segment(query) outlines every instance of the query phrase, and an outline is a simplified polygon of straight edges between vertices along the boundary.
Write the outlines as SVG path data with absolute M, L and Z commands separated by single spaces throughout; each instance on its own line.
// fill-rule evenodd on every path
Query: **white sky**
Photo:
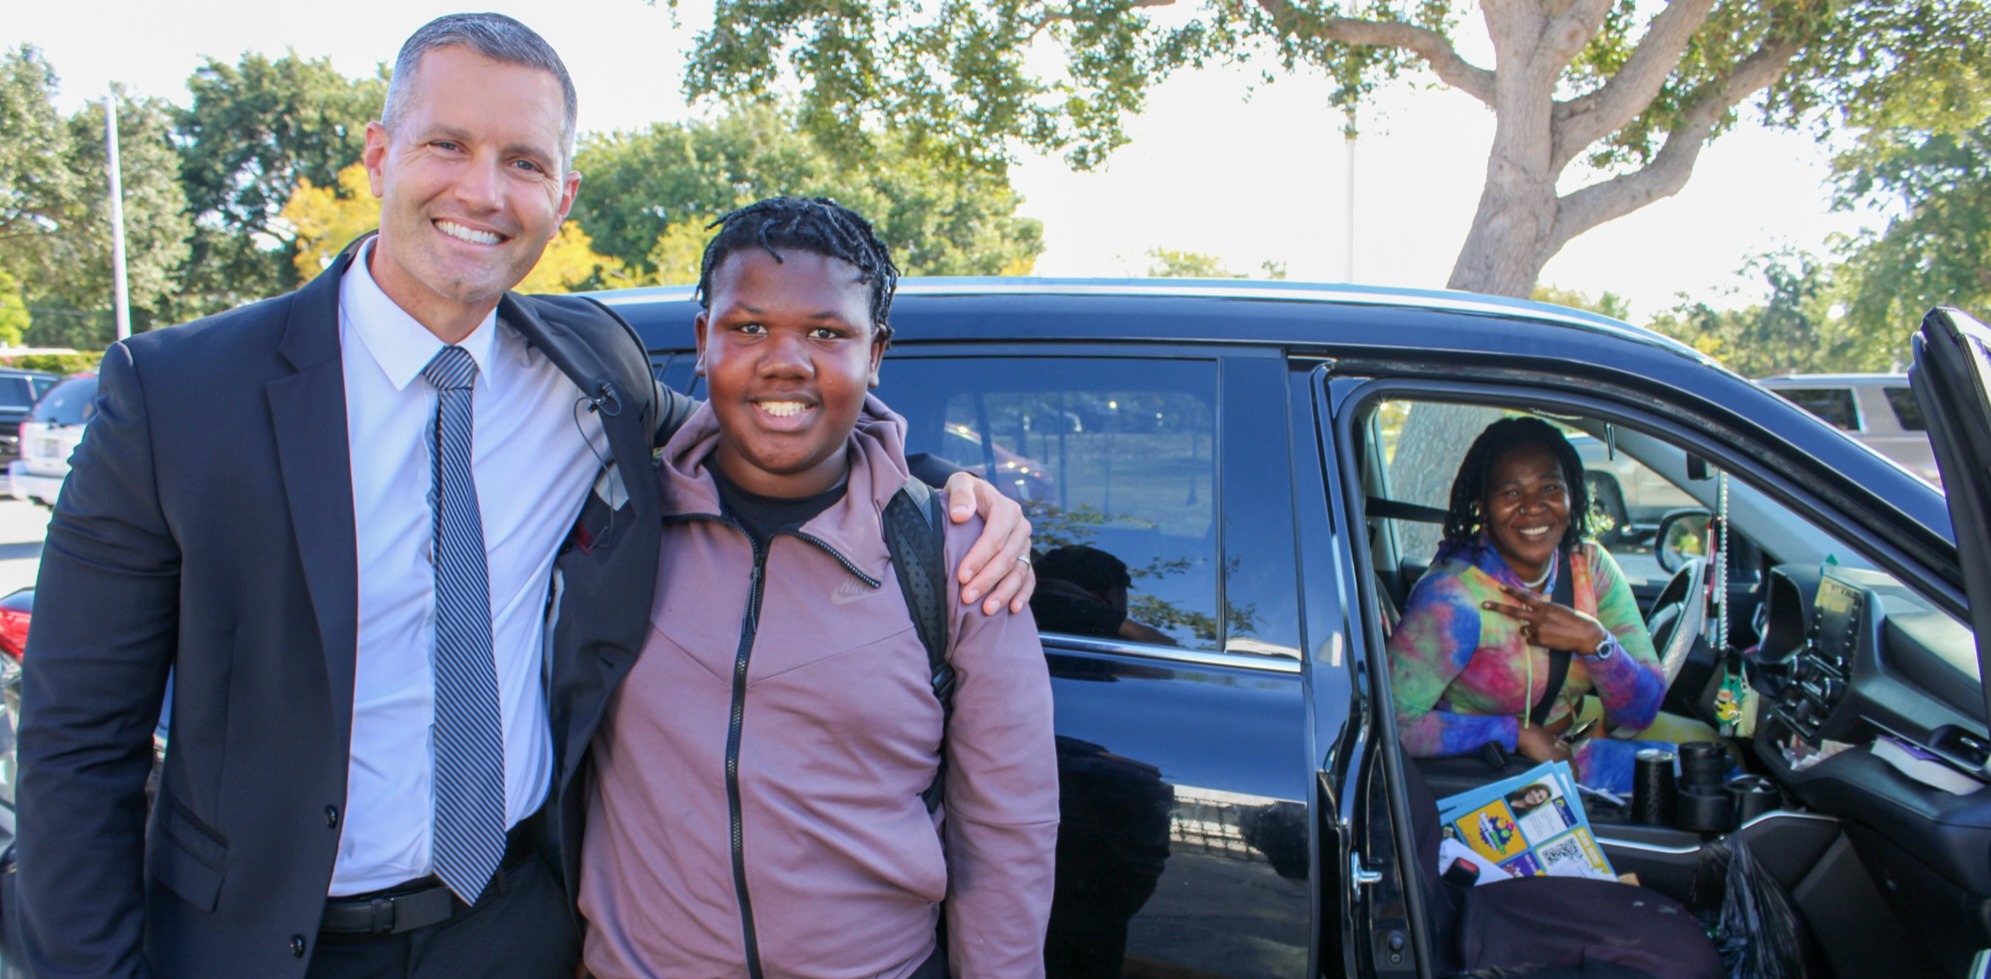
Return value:
M 1096 173 L 1072 174 L 1057 159 L 1029 158 L 1012 174 L 1028 215 L 1043 220 L 1046 249 L 1036 269 L 1043 275 L 1134 275 L 1146 270 L 1151 247 L 1213 253 L 1237 271 L 1256 273 L 1265 260 L 1285 262 L 1291 279 L 1348 280 L 1348 153 L 1321 79 L 1292 78 L 1254 89 L 1255 71 L 1208 70 L 1176 78 L 1154 92 L 1147 111 L 1129 125 L 1133 140 Z M 1734 274 L 1748 256 L 1788 244 L 1819 251 L 1830 232 L 1852 230 L 1872 216 L 1828 213 L 1825 157 L 1808 137 L 1747 126 L 1709 146 L 1684 192 L 1577 238 L 1545 269 L 1542 282 L 1592 294 L 1610 290 L 1630 300 L 1635 321 L 1674 304 L 1679 293 L 1727 306 L 1755 300 L 1758 293 Z M 328 58 L 347 75 L 371 74 L 423 21 L 463 7 L 426 0 L 349 0 L 321 13 L 265 0 L 75 0 L 35 3 L 21 0 L 0 21 L 0 45 L 37 44 L 61 77 L 60 107 L 69 112 L 116 81 L 135 93 L 188 104 L 185 81 L 207 55 L 233 63 L 246 51 Z M 1441 88 L 1403 86 L 1363 111 L 1364 137 L 1355 152 L 1354 282 L 1442 288 L 1476 206 L 1492 129 L 1492 115 L 1469 96 Z M 676 30 L 666 9 L 636 0 L 564 0 L 558 4 L 481 0 L 534 26 L 561 52 L 580 90 L 580 130 L 624 129 L 687 116 L 680 87 L 685 51 L 704 16 L 688 9 Z M 1468 57 L 1485 47 L 1475 20 L 1460 30 Z

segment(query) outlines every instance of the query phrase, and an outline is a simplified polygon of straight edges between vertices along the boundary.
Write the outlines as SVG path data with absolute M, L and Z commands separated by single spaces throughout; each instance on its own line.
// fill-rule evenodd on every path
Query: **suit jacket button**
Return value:
M 291 935 L 289 947 L 293 957 L 300 958 L 304 956 L 306 949 L 306 942 L 302 935 Z
M 339 820 L 339 812 L 337 807 L 332 805 L 325 806 L 325 815 L 326 825 L 331 828 L 336 828 Z

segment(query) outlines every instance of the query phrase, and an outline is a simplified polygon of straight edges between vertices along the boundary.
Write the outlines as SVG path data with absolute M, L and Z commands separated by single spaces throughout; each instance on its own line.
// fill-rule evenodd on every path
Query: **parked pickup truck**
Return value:
M 1747 675 L 1753 733 L 1736 736 L 1743 765 L 1778 789 L 1768 810 L 1726 834 L 1636 824 L 1601 803 L 1589 813 L 1609 861 L 1653 891 L 1682 902 L 1710 845 L 1741 840 L 1790 896 L 1818 968 L 1839 976 L 1962 975 L 1991 940 L 1991 793 L 1939 789 L 1893 768 L 1870 747 L 1884 733 L 1920 748 L 1954 790 L 1983 784 L 1990 738 L 1981 636 L 1991 634 L 1991 532 L 1982 474 L 1991 460 L 1990 331 L 1957 311 L 1932 311 L 1916 341 L 1915 391 L 1945 471 L 1950 496 L 1854 443 L 1821 420 L 1677 343 L 1605 318 L 1545 305 L 1459 294 L 1274 283 L 907 280 L 879 393 L 909 421 L 909 445 L 979 472 L 1023 501 L 1034 523 L 1040 584 L 1036 612 L 1055 692 L 1063 819 L 1047 963 L 1050 976 L 1431 976 L 1450 935 L 1434 915 L 1414 829 L 1423 785 L 1442 796 L 1499 777 L 1482 759 L 1409 759 L 1397 750 L 1384 637 L 1428 558 L 1463 447 L 1490 418 L 1534 413 L 1639 462 L 1694 503 L 1661 521 L 1652 545 L 1619 557 L 1664 646 L 1687 650 L 1668 708 L 1713 722 L 1724 676 Z M 647 289 L 599 295 L 640 332 L 662 382 L 698 394 L 689 289 Z M 1726 561 L 1695 559 L 1724 536 Z

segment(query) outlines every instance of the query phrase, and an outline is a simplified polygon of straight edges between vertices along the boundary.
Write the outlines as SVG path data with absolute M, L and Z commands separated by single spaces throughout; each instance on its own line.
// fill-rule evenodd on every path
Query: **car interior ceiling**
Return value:
M 1693 654 L 1700 663 L 1681 672 L 1664 708 L 1709 721 L 1724 662 L 1746 663 L 1760 708 L 1753 736 L 1728 739 L 1742 770 L 1771 778 L 1779 788 L 1779 807 L 1725 834 L 1632 823 L 1628 814 L 1586 799 L 1597 834 L 1616 871 L 1687 904 L 1708 843 L 1740 840 L 1791 898 L 1803 922 L 1811 966 L 1824 974 L 1961 974 L 1977 950 L 1991 945 L 1991 793 L 1954 796 L 1848 754 L 1831 777 L 1793 770 L 1787 751 L 1828 741 L 1862 747 L 1886 732 L 1981 763 L 1988 739 L 1974 640 L 1967 626 L 1874 565 L 1856 546 L 1763 491 L 1750 471 L 1731 472 L 1725 502 L 1731 530 L 1730 635 L 1718 643 L 1712 613 Z M 1375 597 L 1372 635 L 1386 635 L 1430 555 L 1399 552 L 1400 532 L 1406 524 L 1444 519 L 1432 501 L 1392 499 L 1380 429 L 1374 413 L 1355 426 Z M 1719 475 L 1694 480 L 1690 448 L 1620 420 L 1557 414 L 1542 416 L 1637 461 L 1713 512 L 1723 504 Z M 1476 757 L 1406 760 L 1439 797 L 1523 771 L 1533 765 L 1514 758 L 1498 769 Z M 1821 655 L 1817 617 L 1820 592 L 1854 595 L 1849 628 L 1858 632 L 1840 662 Z M 1812 702 L 1812 691 L 1834 683 L 1833 703 Z

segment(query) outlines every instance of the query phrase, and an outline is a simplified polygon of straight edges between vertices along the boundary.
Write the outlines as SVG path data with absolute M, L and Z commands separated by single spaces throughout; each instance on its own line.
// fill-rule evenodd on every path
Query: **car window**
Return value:
M 36 393 L 27 377 L 17 376 L 0 376 L 0 407 L 26 409 L 34 403 Z
M 1901 428 L 1906 431 L 1925 431 L 1926 427 L 1918 404 L 1914 397 L 1911 389 L 1905 386 L 1889 386 L 1884 389 L 1887 400 Z
M 1853 391 L 1848 388 L 1800 388 L 1778 387 L 1771 390 L 1838 428 L 1848 431 L 1860 431 Z
M 57 383 L 60 378 L 36 375 L 31 380 L 34 396 L 37 400 Z
M 96 377 L 82 377 L 66 380 L 52 388 L 34 407 L 30 415 L 30 421 L 55 425 L 78 425 L 86 423 L 94 412 L 94 400 L 98 383 Z
M 895 357 L 883 371 L 882 395 L 909 422 L 908 453 L 927 452 L 978 474 L 1023 505 L 1033 524 L 1041 599 L 1032 603 L 1042 630 L 1203 649 L 1221 648 L 1223 624 L 1217 613 L 1215 509 L 1217 368 L 1211 361 L 1032 358 L 951 359 Z

